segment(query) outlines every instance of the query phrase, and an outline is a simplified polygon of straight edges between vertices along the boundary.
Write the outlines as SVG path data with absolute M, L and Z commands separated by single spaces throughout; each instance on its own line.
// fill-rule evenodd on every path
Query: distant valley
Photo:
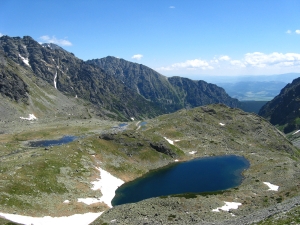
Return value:
M 225 89 L 225 90 L 231 97 L 236 98 L 240 101 L 269 101 L 273 99 L 274 97 L 280 93 L 280 91 L 287 83 L 280 81 L 239 81 L 241 82 L 231 83 L 218 83 L 217 85 Z

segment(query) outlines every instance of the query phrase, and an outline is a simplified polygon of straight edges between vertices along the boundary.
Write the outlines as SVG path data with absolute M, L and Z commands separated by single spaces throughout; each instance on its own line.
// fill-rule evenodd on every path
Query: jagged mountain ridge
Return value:
M 23 39 L 18 37 L 14 38 L 4 36 L 0 38 L 0 51 L 8 58 L 18 65 L 22 65 L 26 70 L 31 72 L 32 79 L 38 78 L 45 81 L 67 96 L 81 98 L 89 101 L 101 109 L 107 110 L 116 113 L 115 119 L 119 119 L 133 117 L 152 117 L 163 113 L 154 103 L 147 101 L 141 96 L 128 88 L 120 81 L 111 76 L 97 66 L 90 65 L 79 59 L 72 54 L 59 47 L 52 44 L 41 45 L 30 37 L 26 35 Z
M 0 54 L 1 74 L 2 78 L 0 91 L 2 95 L 7 96 L 13 100 L 27 102 L 30 95 L 30 89 L 26 88 L 29 84 L 13 68 L 17 68 L 22 67 L 22 74 L 29 78 L 38 86 L 46 82 L 63 94 L 71 98 L 79 98 L 92 103 L 103 114 L 107 114 L 115 119 L 122 120 L 132 118 L 147 118 L 175 111 L 182 108 L 189 108 L 214 103 L 222 103 L 235 108 L 238 104 L 238 100 L 230 98 L 224 90 L 215 85 L 207 83 L 203 81 L 195 81 L 185 78 L 176 77 L 168 78 L 143 65 L 111 57 L 106 58 L 105 66 L 101 64 L 105 59 L 91 60 L 86 62 L 78 58 L 73 54 L 54 44 L 40 44 L 29 36 L 17 37 L 2 36 L 0 39 Z M 7 62 L 12 66 L 8 69 Z
M 275 98 L 263 106 L 259 112 L 259 115 L 264 117 L 268 119 L 273 125 L 285 125 L 284 132 L 287 133 L 299 128 L 300 128 L 300 124 L 297 118 L 300 118 L 300 78 L 296 78 L 298 79 L 294 79 L 292 83 L 287 84 Z
M 221 88 L 216 85 L 205 82 L 200 80 L 196 81 L 186 78 L 182 78 L 177 76 L 168 78 L 148 67 L 141 64 L 131 62 L 110 56 L 104 58 L 91 60 L 86 61 L 90 64 L 96 65 L 103 69 L 113 76 L 116 77 L 129 87 L 137 92 L 147 99 L 160 104 L 165 109 L 172 112 L 182 108 L 191 108 L 203 105 L 217 103 L 223 103 L 234 108 L 238 106 L 238 100 L 232 98 Z

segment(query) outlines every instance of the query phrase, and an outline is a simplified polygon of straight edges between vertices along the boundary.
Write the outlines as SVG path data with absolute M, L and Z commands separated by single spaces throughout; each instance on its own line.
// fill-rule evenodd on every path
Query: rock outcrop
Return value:
M 88 60 L 87 63 L 98 66 L 106 71 L 106 72 L 120 80 L 128 87 L 141 95 L 148 100 L 159 104 L 162 109 L 166 112 L 173 112 L 182 108 L 191 108 L 208 104 L 218 103 L 222 103 L 232 107 L 237 107 L 239 103 L 237 99 L 232 98 L 221 88 L 216 85 L 207 83 L 204 81 L 194 81 L 188 78 L 174 77 L 169 78 L 164 76 L 150 68 L 141 64 L 129 62 L 130 61 L 109 56 L 101 59 Z
M 38 81 L 38 78 L 46 82 L 64 94 L 70 97 L 83 99 L 90 102 L 95 105 L 98 106 L 99 110 L 112 112 L 110 116 L 116 119 L 128 119 L 132 117 L 136 118 L 151 117 L 161 114 L 162 111 L 156 104 L 146 100 L 140 95 L 123 84 L 121 81 L 110 75 L 100 68 L 89 64 L 79 59 L 69 52 L 53 44 L 40 44 L 30 37 L 26 36 L 22 38 L 17 37 L 13 38 L 3 35 L 0 39 L 0 52 L 15 63 L 31 73 L 31 79 Z M 10 82 L 18 83 L 22 86 L 27 87 L 19 80 Z M 5 95 L 11 95 L 6 88 Z M 6 82 L 4 87 L 9 87 L 9 82 Z M 20 98 L 15 93 L 12 98 Z M 4 76 L 8 77 L 10 73 L 6 72 Z M 16 85 L 10 88 L 13 89 Z
M 297 78 L 291 83 L 287 85 L 281 90 L 280 94 L 271 101 L 264 105 L 259 112 L 259 115 L 267 119 L 274 125 L 286 126 L 285 127 L 283 132 L 288 133 L 296 129 L 300 129 L 300 109 L 299 111 L 300 105 L 300 78 Z

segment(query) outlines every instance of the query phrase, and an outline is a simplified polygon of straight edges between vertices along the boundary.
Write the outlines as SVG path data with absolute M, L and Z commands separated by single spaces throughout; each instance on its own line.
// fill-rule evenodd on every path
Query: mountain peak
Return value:
M 51 49 L 59 49 L 65 51 L 66 51 L 66 50 L 57 45 L 53 43 L 42 43 L 41 46 L 50 48 Z

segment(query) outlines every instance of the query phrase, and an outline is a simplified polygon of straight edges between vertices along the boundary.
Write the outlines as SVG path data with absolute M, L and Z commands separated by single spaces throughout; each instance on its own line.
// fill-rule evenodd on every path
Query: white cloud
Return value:
M 144 56 L 141 54 L 135 54 L 137 55 L 134 55 L 130 58 L 134 59 L 139 60 Z
M 291 30 L 287 30 L 286 32 L 287 34 L 291 34 L 293 32 Z
M 0 33 L 0 37 L 4 36 L 2 35 L 4 34 Z
M 282 53 L 274 52 L 270 54 L 266 54 L 259 52 L 255 52 L 253 53 L 249 53 L 245 54 L 245 56 L 243 60 L 245 65 L 253 67 L 257 67 L 261 68 L 266 67 L 270 67 L 293 66 L 300 65 L 300 54 L 296 53 L 288 53 L 284 54 Z
M 58 39 L 54 36 L 50 37 L 47 35 L 43 35 L 45 36 L 41 36 L 40 39 L 47 43 L 51 43 L 63 46 L 72 46 L 72 43 L 69 41 L 65 39 Z
M 230 63 L 232 65 L 236 67 L 236 68 L 241 67 L 241 68 L 246 67 L 244 63 L 240 60 L 231 60 Z
M 221 57 L 220 55 L 219 60 L 224 61 L 229 61 L 230 59 L 230 57 L 226 55 L 222 56 Z
M 200 69 L 204 70 L 211 69 L 215 69 L 205 60 L 198 59 L 195 59 L 191 60 L 187 60 L 184 62 L 172 64 L 171 66 L 167 67 L 162 67 L 158 69 L 161 70 L 168 70 L 166 71 L 175 70 L 183 69 L 192 70 Z
M 296 30 L 295 32 L 296 34 L 300 34 L 300 30 Z
M 175 6 L 171 6 L 168 8 L 173 9 L 175 8 Z
M 207 74 L 222 75 L 239 75 L 246 74 L 244 75 L 259 74 L 274 74 L 281 73 L 300 72 L 300 53 L 283 53 L 275 52 L 267 54 L 260 52 L 253 52 L 251 53 L 246 53 L 242 58 L 232 59 L 229 55 L 224 55 L 219 57 L 215 57 L 209 60 L 203 59 L 199 59 L 187 60 L 183 62 L 171 64 L 171 65 L 158 68 L 156 69 L 167 75 L 172 75 L 193 74 L 197 75 L 202 74 L 209 75 Z

